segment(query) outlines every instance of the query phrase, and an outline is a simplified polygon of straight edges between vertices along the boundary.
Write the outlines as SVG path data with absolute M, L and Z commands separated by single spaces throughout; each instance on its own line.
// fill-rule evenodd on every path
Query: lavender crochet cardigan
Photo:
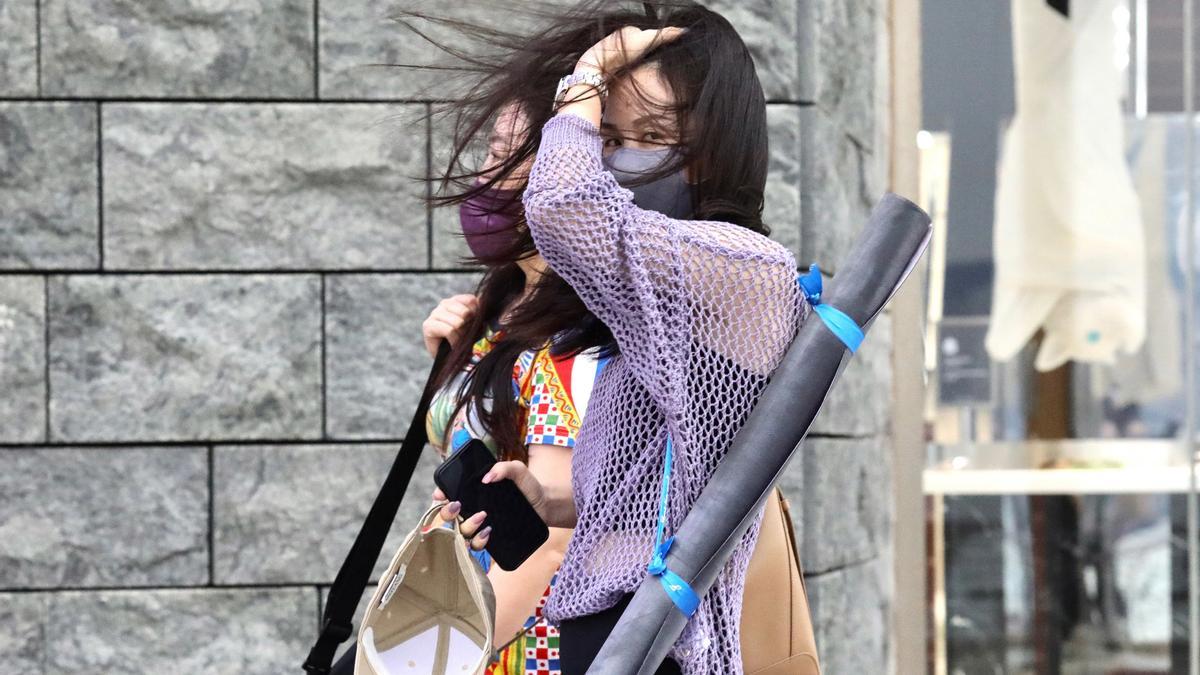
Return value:
M 608 609 L 643 581 L 652 548 L 666 435 L 672 433 L 675 455 L 668 512 L 668 534 L 682 522 L 748 415 L 807 313 L 796 283 L 796 260 L 783 246 L 737 225 L 711 221 L 680 221 L 634 206 L 631 195 L 601 166 L 601 139 L 595 124 L 575 115 L 559 114 L 545 125 L 540 147 L 524 197 L 526 216 L 538 250 L 615 336 L 620 352 L 599 376 L 573 455 L 573 492 L 579 519 L 545 613 L 555 622 Z M 688 675 L 742 672 L 739 627 L 745 570 L 759 529 L 756 521 L 670 653 Z

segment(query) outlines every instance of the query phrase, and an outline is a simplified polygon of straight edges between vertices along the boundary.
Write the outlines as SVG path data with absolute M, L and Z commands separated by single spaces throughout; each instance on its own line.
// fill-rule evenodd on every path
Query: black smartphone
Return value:
M 548 539 L 549 529 L 512 480 L 506 480 L 485 484 L 480 481 L 496 462 L 491 452 L 483 442 L 473 438 L 452 453 L 434 473 L 434 482 L 449 500 L 462 502 L 461 516 L 465 518 L 484 510 L 487 514 L 484 526 L 491 526 L 492 530 L 486 549 L 496 563 L 506 571 L 513 571 Z

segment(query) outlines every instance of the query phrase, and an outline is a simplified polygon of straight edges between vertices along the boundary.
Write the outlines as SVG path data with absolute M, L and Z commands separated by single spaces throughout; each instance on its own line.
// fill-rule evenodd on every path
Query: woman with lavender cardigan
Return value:
M 631 594 L 646 576 L 656 543 L 660 504 L 665 502 L 664 535 L 669 536 L 687 514 L 746 419 L 807 313 L 796 283 L 796 261 L 787 249 L 767 238 L 760 218 L 766 170 L 765 103 L 748 51 L 727 20 L 708 10 L 692 5 L 663 18 L 664 29 L 629 26 L 612 33 L 587 50 L 560 88 L 553 115 L 544 127 L 524 199 L 527 222 L 539 252 L 613 334 L 619 352 L 600 375 L 574 452 L 571 485 L 541 485 L 520 462 L 500 462 L 483 481 L 513 479 L 549 525 L 575 529 L 546 613 L 562 630 L 562 673 L 572 675 L 585 671 Z M 745 571 L 758 530 L 756 523 L 692 616 L 661 672 L 741 673 L 739 624 Z M 668 441 L 673 452 L 666 499 L 662 491 Z M 750 169 L 727 172 L 724 163 Z

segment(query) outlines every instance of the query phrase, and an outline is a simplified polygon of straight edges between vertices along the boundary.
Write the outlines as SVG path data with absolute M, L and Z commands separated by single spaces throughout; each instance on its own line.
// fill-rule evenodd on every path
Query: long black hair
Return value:
M 695 2 L 634 2 L 587 0 L 572 7 L 505 1 L 505 12 L 519 12 L 541 27 L 524 33 L 505 31 L 482 23 L 412 10 L 399 11 L 395 18 L 449 56 L 453 62 L 440 66 L 448 80 L 468 81 L 467 93 L 434 112 L 453 121 L 453 146 L 431 199 L 435 206 L 457 205 L 521 178 L 520 172 L 535 155 L 541 141 L 541 128 L 553 115 L 553 97 L 559 78 L 572 72 L 583 52 L 614 31 L 630 25 L 644 30 L 672 26 L 687 28 L 683 36 L 659 46 L 622 71 L 609 75 L 613 80 L 643 63 L 655 63 L 673 92 L 676 102 L 662 113 L 675 116 L 681 139 L 672 162 L 644 180 L 651 181 L 687 166 L 692 187 L 693 218 L 728 221 L 766 235 L 770 231 L 761 219 L 768 160 L 765 98 L 747 47 L 727 19 Z M 467 374 L 460 387 L 455 415 L 470 401 L 490 400 L 490 405 L 478 407 L 484 428 L 495 438 L 504 458 L 526 459 L 519 409 L 511 393 L 513 365 L 524 350 L 541 348 L 553 339 L 553 353 L 572 354 L 593 347 L 610 356 L 618 350 L 610 330 L 590 312 L 564 279 L 549 269 L 518 304 L 512 306 L 525 287 L 525 276 L 516 262 L 538 253 L 521 214 L 519 190 L 497 208 L 517 215 L 510 247 L 494 256 L 470 260 L 485 267 L 477 292 L 480 309 L 466 325 L 438 379 L 442 385 L 471 362 L 473 344 L 490 326 L 499 324 L 502 336 Z M 509 106 L 517 106 L 529 126 L 498 165 L 485 172 L 477 163 L 475 148 L 490 135 L 494 119 Z M 434 32 L 444 35 L 447 29 L 458 37 L 453 43 L 433 37 Z

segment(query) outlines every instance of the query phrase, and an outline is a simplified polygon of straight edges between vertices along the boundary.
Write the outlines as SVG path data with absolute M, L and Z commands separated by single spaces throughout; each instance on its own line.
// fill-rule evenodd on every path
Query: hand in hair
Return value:
M 448 340 L 453 347 L 461 337 L 461 332 L 473 313 L 478 309 L 478 297 L 468 294 L 462 294 L 443 299 L 432 311 L 422 324 L 422 333 L 425 346 L 431 356 L 435 356 L 442 338 Z
M 628 65 L 636 62 L 655 47 L 676 39 L 685 33 L 687 29 L 676 27 L 643 30 L 629 25 L 610 34 L 587 50 L 578 62 L 575 69 L 576 73 L 596 73 L 608 77 Z M 601 124 L 602 111 L 599 97 L 588 94 L 591 84 L 581 83 L 568 89 L 564 98 L 565 103 L 557 109 L 558 113 L 573 114 L 591 122 L 598 128 Z
M 686 32 L 686 28 L 672 27 L 657 29 L 640 29 L 633 26 L 627 26 L 610 34 L 587 50 L 577 64 L 576 72 L 597 72 L 606 76 L 628 65 L 636 62 L 655 47 L 678 38 Z

